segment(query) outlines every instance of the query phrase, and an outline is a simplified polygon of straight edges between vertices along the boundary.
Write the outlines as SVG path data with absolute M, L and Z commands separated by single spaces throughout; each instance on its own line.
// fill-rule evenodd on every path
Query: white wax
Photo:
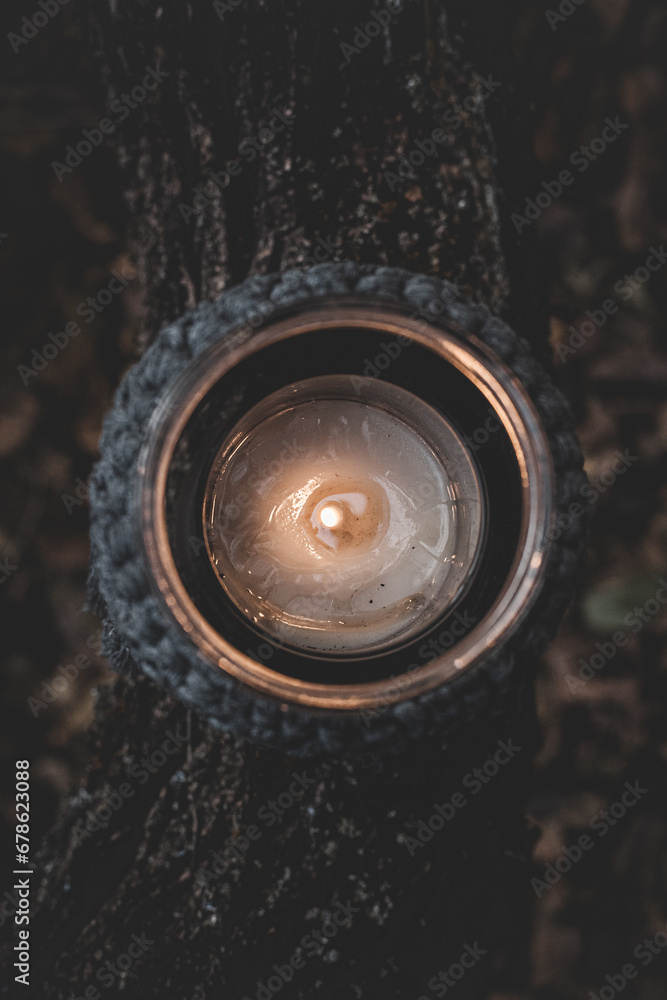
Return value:
M 476 549 L 480 527 L 479 492 L 471 463 L 464 468 L 468 497 L 464 508 L 460 493 L 461 459 L 437 454 L 429 441 L 395 413 L 357 399 L 325 398 L 298 403 L 268 417 L 224 449 L 209 485 L 205 517 L 210 557 L 224 587 L 235 604 L 263 630 L 306 649 L 355 653 L 405 638 L 457 596 Z M 448 424 L 428 407 L 431 428 L 440 428 L 453 451 L 459 446 Z M 395 391 L 418 409 L 426 406 L 404 390 Z

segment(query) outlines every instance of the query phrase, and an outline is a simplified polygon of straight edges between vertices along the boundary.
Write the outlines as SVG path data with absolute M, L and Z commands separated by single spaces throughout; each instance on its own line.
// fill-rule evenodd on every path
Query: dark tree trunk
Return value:
M 126 983 L 123 995 L 186 1000 L 266 996 L 258 988 L 300 953 L 304 963 L 280 989 L 286 997 L 435 997 L 429 982 L 468 949 L 480 957 L 457 986 L 456 997 L 483 998 L 492 986 L 517 984 L 525 974 L 531 836 L 522 815 L 522 793 L 536 739 L 530 684 L 508 714 L 482 720 L 445 745 L 387 761 L 291 760 L 214 733 L 148 680 L 120 678 L 99 693 L 89 776 L 42 852 L 44 876 L 33 936 L 41 943 L 32 976 L 38 996 L 79 997 L 94 983 L 102 996 Z M 347 61 L 339 43 L 355 44 L 372 13 L 356 0 L 221 3 L 222 19 L 208 0 L 168 4 L 155 0 L 95 0 L 91 37 L 113 101 L 138 85 L 151 67 L 167 73 L 152 97 L 131 110 L 118 130 L 135 230 L 135 253 L 146 290 L 144 341 L 187 308 L 252 274 L 299 266 L 322 244 L 336 247 L 330 258 L 386 263 L 456 280 L 465 292 L 507 318 L 543 354 L 547 351 L 542 291 L 527 241 L 520 243 L 507 220 L 531 189 L 527 114 L 516 91 L 509 41 L 513 11 L 493 0 L 407 0 L 392 22 Z M 488 758 L 500 738 L 522 748 L 476 795 L 465 775 Z M 426 843 L 412 842 L 435 809 L 461 791 L 469 802 Z M 450 137 L 404 179 L 398 167 L 438 127 Z M 209 183 L 193 212 L 194 189 L 235 158 L 241 169 L 221 192 Z M 143 937 L 142 952 L 123 973 L 115 960 L 127 953 L 133 936 Z M 291 122 L 264 144 L 276 109 Z M 251 161 L 238 147 L 255 136 L 261 149 Z M 344 910 L 350 915 L 341 928 L 330 921 Z

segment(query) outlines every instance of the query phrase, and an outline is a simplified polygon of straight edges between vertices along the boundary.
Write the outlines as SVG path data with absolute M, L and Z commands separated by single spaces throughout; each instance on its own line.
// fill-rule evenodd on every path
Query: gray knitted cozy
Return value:
M 438 299 L 445 303 L 439 320 L 452 322 L 485 342 L 519 377 L 539 413 L 551 447 L 557 483 L 556 513 L 563 513 L 575 501 L 581 504 L 585 476 L 568 406 L 530 351 L 529 345 L 484 307 L 473 303 L 448 282 L 394 268 L 342 263 L 318 265 L 310 270 L 254 277 L 225 293 L 214 303 L 204 303 L 164 329 L 119 387 L 101 437 L 101 457 L 91 479 L 91 569 L 89 585 L 90 603 L 104 621 L 103 651 L 116 671 L 142 671 L 215 726 L 300 756 L 319 752 L 353 754 L 390 747 L 395 750 L 421 739 L 445 736 L 484 713 L 499 713 L 532 674 L 536 659 L 552 638 L 573 593 L 582 562 L 586 518 L 572 519 L 551 545 L 543 590 L 525 621 L 504 646 L 495 649 L 488 659 L 430 692 L 401 703 L 379 706 L 376 713 L 314 711 L 282 705 L 240 684 L 232 676 L 204 661 L 155 596 L 137 541 L 137 526 L 130 515 L 130 500 L 136 485 L 137 463 L 149 419 L 168 386 L 211 344 L 261 311 L 268 300 L 275 309 L 341 295 L 402 304 L 417 310 Z

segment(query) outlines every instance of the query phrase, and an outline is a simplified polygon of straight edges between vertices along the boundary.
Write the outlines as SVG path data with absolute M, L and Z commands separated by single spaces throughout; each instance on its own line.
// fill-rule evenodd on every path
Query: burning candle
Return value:
M 221 447 L 207 482 L 204 506 L 204 526 L 210 560 L 228 597 L 258 628 L 279 642 L 322 653 L 357 655 L 374 652 L 413 637 L 459 598 L 471 576 L 483 533 L 482 492 L 476 468 L 456 429 L 434 408 L 405 389 L 369 378 L 325 376 L 298 383 L 273 394 L 249 411 Z

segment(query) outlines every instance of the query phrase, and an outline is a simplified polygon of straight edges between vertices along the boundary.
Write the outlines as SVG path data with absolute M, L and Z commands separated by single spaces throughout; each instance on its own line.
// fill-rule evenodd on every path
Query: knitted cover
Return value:
M 483 306 L 472 303 L 447 281 L 380 266 L 341 263 L 320 265 L 308 270 L 253 277 L 222 295 L 215 303 L 204 303 L 164 329 L 119 387 L 101 436 L 101 457 L 91 477 L 91 544 L 90 603 L 104 621 L 103 651 L 115 671 L 142 671 L 215 726 L 296 755 L 323 753 L 355 754 L 386 749 L 399 750 L 418 739 L 444 737 L 485 713 L 498 713 L 530 678 L 535 661 L 550 641 L 573 594 L 583 559 L 586 518 L 570 519 L 551 546 L 542 591 L 526 619 L 504 646 L 495 649 L 484 662 L 465 671 L 435 690 L 401 703 L 379 706 L 376 713 L 313 711 L 276 702 L 240 684 L 230 675 L 202 660 L 194 646 L 162 607 L 149 581 L 130 513 L 130 500 L 136 485 L 137 461 L 149 420 L 164 391 L 203 350 L 254 315 L 268 299 L 275 308 L 341 295 L 406 304 L 417 310 L 438 298 L 445 301 L 439 320 L 452 322 L 483 340 L 521 380 L 538 411 L 549 440 L 555 469 L 557 515 L 581 500 L 585 477 L 568 405 L 522 339 Z

